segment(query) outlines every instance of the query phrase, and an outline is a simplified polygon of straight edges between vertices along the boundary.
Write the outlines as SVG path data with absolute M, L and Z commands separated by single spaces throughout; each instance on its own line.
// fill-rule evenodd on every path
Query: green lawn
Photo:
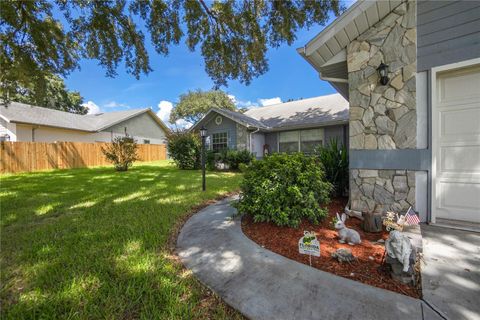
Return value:
M 242 175 L 231 173 L 207 173 L 207 192 L 201 193 L 201 173 L 197 171 L 179 171 L 167 160 L 153 163 L 135 165 L 127 172 L 117 173 L 111 168 L 78 169 L 2 176 L 0 192 L 1 216 L 1 318 L 24 319 L 106 319 L 166 319 L 229 318 L 240 316 L 210 296 L 170 254 L 167 244 L 173 228 L 196 205 L 238 188 Z

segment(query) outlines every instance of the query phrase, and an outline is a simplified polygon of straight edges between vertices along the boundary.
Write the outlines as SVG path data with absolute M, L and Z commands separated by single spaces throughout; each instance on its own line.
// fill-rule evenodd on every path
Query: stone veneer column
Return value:
M 349 84 L 350 118 L 350 149 L 367 150 L 416 149 L 416 143 L 416 15 L 416 4 L 414 0 L 400 5 L 378 23 L 349 44 L 347 48 L 347 57 Z M 351 209 L 356 210 L 375 210 L 384 211 L 391 210 L 402 211 L 415 204 L 415 171 L 397 170 L 378 170 L 373 163 L 369 170 L 351 168 L 350 173 L 350 191 Z M 383 62 L 389 65 L 389 83 L 384 86 L 379 83 L 379 77 L 376 69 Z
M 236 146 L 237 150 L 248 150 L 249 136 L 247 128 L 237 123 L 236 126 L 237 144 Z

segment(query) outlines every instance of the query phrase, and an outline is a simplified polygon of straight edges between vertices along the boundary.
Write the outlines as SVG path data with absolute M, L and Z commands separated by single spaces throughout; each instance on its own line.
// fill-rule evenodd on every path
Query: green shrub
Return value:
M 239 170 L 240 164 L 245 164 L 247 165 L 251 163 L 254 158 L 253 154 L 246 150 L 240 150 L 242 151 L 234 150 L 226 150 L 219 152 L 209 151 L 207 154 L 207 168 L 210 170 L 216 170 L 216 163 L 223 163 L 227 165 L 230 170 Z
M 117 171 L 127 171 L 128 169 L 138 157 L 136 153 L 138 146 L 133 138 L 125 136 L 126 137 L 116 137 L 111 141 L 113 142 L 104 147 L 101 148 L 102 152 L 105 156 L 108 161 L 112 162 L 114 166 Z
M 322 167 L 317 157 L 308 157 L 301 153 L 293 154 L 273 154 L 260 161 L 254 161 L 246 170 L 241 187 L 242 196 L 236 206 L 240 213 L 251 214 L 256 222 L 272 222 L 280 226 L 288 226 L 297 227 L 302 219 L 307 219 L 314 223 L 318 223 L 322 219 L 326 217 L 328 213 L 326 208 L 321 207 L 329 202 L 329 197 L 332 187 L 325 179 Z
M 240 150 L 242 151 L 234 150 L 227 150 L 225 158 L 226 163 L 229 165 L 230 169 L 234 170 L 238 170 L 240 164 L 249 164 L 253 161 L 254 157 L 253 154 L 246 150 Z
M 200 138 L 197 133 L 186 131 L 177 131 L 171 133 L 167 135 L 167 146 L 169 154 L 179 169 L 196 169 L 200 168 L 201 154 L 201 142 Z
M 346 146 L 340 144 L 336 139 L 331 141 L 326 147 L 319 147 L 315 152 L 319 159 L 323 165 L 325 172 L 325 177 L 334 187 L 332 191 L 335 196 L 340 196 L 344 195 L 348 187 L 349 179 L 349 161 Z

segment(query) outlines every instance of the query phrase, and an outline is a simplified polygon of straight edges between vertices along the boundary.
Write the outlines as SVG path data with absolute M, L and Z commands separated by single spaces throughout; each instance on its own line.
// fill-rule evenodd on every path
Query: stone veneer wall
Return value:
M 368 150 L 407 149 L 416 148 L 416 5 L 414 0 L 400 5 L 377 24 L 362 34 L 347 47 L 347 58 L 349 85 L 350 119 L 349 125 L 350 149 Z M 407 208 L 415 203 L 415 172 L 402 170 L 361 170 L 351 169 L 350 192 L 351 208 L 355 210 L 398 210 Z M 376 69 L 382 61 L 388 65 L 390 82 L 384 86 L 379 83 L 379 77 Z
M 376 25 L 365 32 L 349 45 L 347 49 L 347 58 L 349 77 L 350 124 L 350 149 L 404 149 L 416 147 L 416 49 L 415 2 L 408 2 L 401 5 Z M 384 86 L 379 83 L 379 78 L 376 69 L 382 61 L 389 65 L 389 71 L 390 83 Z
M 351 169 L 351 176 L 350 186 L 351 208 L 360 211 L 364 210 L 382 212 L 388 211 L 405 212 L 410 206 L 415 207 L 415 171 L 403 170 L 377 170 Z
M 248 149 L 249 137 L 248 131 L 246 127 L 237 123 L 236 126 L 237 144 L 236 146 L 237 150 L 246 150 Z

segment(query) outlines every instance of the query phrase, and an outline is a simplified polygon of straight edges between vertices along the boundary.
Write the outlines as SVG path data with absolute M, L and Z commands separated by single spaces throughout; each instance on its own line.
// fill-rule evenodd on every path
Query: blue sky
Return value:
M 179 95 L 188 91 L 197 89 L 208 90 L 212 88 L 213 83 L 204 70 L 203 59 L 199 52 L 199 48 L 194 52 L 190 52 L 184 44 L 171 47 L 169 56 L 165 57 L 157 55 L 147 40 L 151 65 L 153 71 L 137 80 L 131 75 L 127 74 L 121 65 L 118 70 L 118 75 L 114 78 L 105 77 L 105 71 L 95 60 L 81 60 L 81 69 L 70 74 L 66 80 L 69 89 L 79 91 L 92 112 L 105 112 L 135 108 L 151 107 L 164 121 L 168 118 L 171 108 L 178 100 Z M 303 46 L 324 28 L 320 24 L 309 29 L 298 32 L 297 39 L 292 46 L 284 45 L 275 49 L 269 49 L 267 56 L 269 63 L 269 72 L 253 80 L 249 86 L 242 84 L 238 81 L 230 81 L 229 86 L 221 89 L 234 97 L 239 106 L 255 106 L 266 105 L 292 99 L 306 98 L 334 93 L 336 92 L 327 82 L 320 80 L 315 70 L 296 52 L 296 48 Z

